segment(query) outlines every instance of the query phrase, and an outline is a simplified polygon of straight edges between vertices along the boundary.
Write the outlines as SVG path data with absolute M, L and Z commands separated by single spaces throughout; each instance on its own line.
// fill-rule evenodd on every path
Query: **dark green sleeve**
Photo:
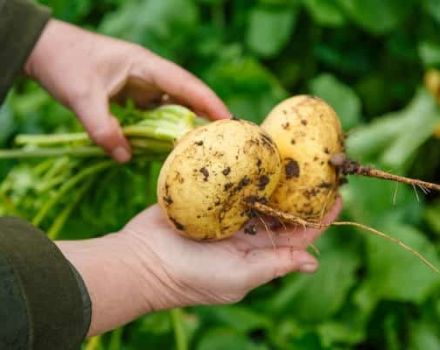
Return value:
M 90 300 L 81 278 L 54 243 L 49 240 L 43 233 L 24 221 L 14 218 L 0 218 L 0 350 L 61 350 L 77 350 L 85 337 L 90 325 L 91 311 Z
M 2 103 L 8 90 L 11 86 L 14 80 L 23 67 L 25 62 L 50 16 L 49 10 L 46 8 L 25 0 L 0 0 L 0 104 Z

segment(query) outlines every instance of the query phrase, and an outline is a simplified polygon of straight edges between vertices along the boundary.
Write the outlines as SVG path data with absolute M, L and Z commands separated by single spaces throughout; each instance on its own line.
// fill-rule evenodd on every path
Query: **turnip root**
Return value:
M 403 177 L 362 165 L 346 157 L 344 150 L 344 137 L 337 114 L 325 101 L 316 97 L 305 95 L 299 95 L 286 100 L 277 105 L 269 114 L 261 126 L 274 140 L 279 150 L 284 167 L 279 183 L 270 200 L 270 206 L 284 213 L 292 214 L 302 220 L 318 222 L 333 204 L 337 195 L 339 186 L 344 181 L 346 175 L 358 175 L 381 178 L 419 186 L 426 189 L 440 190 L 440 185 Z
M 278 183 L 281 170 L 281 163 L 278 151 L 271 138 L 258 126 L 249 122 L 236 120 L 222 120 L 198 128 L 190 132 L 181 139 L 163 165 L 158 182 L 158 201 L 173 226 L 186 236 L 198 240 L 217 240 L 227 238 L 239 230 L 253 215 L 250 205 L 255 201 L 266 202 Z
M 418 186 L 427 189 L 440 190 L 440 185 L 419 180 L 402 177 L 369 167 L 364 166 L 355 161 L 349 159 L 344 152 L 344 137 L 337 114 L 326 102 L 316 97 L 303 95 L 293 97 L 282 102 L 273 109 L 262 124 L 262 128 L 272 137 L 278 147 L 283 165 L 279 183 L 268 203 L 254 203 L 253 208 L 261 213 L 277 218 L 283 222 L 309 227 L 322 228 L 326 226 L 321 223 L 321 219 L 332 206 L 337 196 L 340 184 L 344 182 L 347 175 L 358 175 L 381 178 Z M 365 225 L 353 222 L 338 221 L 331 224 L 337 226 L 354 226 L 393 242 L 415 255 L 435 272 L 440 273 L 438 269 L 419 253 L 401 241 Z
M 340 178 L 339 173 L 330 163 L 332 155 L 342 153 L 344 149 L 344 138 L 340 123 L 336 113 L 331 107 L 320 99 L 304 95 L 299 95 L 286 100 L 275 107 L 266 118 L 261 126 L 273 138 L 276 143 L 282 159 L 283 167 L 279 183 L 269 202 L 273 207 L 281 211 L 295 215 L 305 220 L 319 221 L 327 210 L 331 208 L 337 196 Z

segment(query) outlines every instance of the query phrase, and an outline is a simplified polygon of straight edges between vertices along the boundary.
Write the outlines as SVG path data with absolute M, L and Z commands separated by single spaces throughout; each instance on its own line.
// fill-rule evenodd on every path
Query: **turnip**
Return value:
M 260 212 L 278 218 L 284 222 L 310 227 L 321 228 L 326 227 L 319 222 L 333 204 L 338 194 L 339 186 L 345 182 L 346 175 L 359 175 L 380 178 L 418 186 L 423 189 L 440 190 L 440 185 L 399 176 L 376 169 L 362 165 L 348 158 L 344 152 L 344 135 L 336 112 L 323 100 L 312 96 L 300 95 L 286 100 L 277 105 L 269 114 L 261 126 L 272 137 L 278 148 L 282 160 L 283 166 L 279 183 L 272 196 L 269 203 L 255 203 L 254 208 Z M 337 226 L 354 226 L 370 232 L 395 243 L 415 255 L 435 272 L 440 273 L 438 269 L 419 253 L 404 243 L 379 231 L 359 223 L 338 221 L 331 224 Z
M 348 174 L 354 174 L 378 177 L 417 185 L 426 188 L 438 190 L 440 186 L 419 180 L 404 178 L 361 165 L 347 158 L 344 153 L 344 136 L 337 114 L 329 105 L 319 98 L 302 95 L 285 100 L 273 109 L 260 127 L 247 122 L 234 120 L 215 122 L 191 131 L 175 147 L 163 166 L 159 179 L 158 190 L 159 202 L 173 226 L 184 235 L 197 240 L 219 240 L 231 236 L 255 216 L 261 214 L 274 218 L 281 222 L 315 228 L 326 228 L 320 221 L 334 203 L 338 195 L 339 186 Z M 359 223 L 338 221 L 331 224 L 356 226 L 393 242 L 415 255 L 438 274 L 440 271 L 419 253 L 399 240 Z
M 180 140 L 162 167 L 158 183 L 158 200 L 171 223 L 180 232 L 196 240 L 217 240 L 229 237 L 241 228 L 253 215 L 250 205 L 256 201 L 267 202 L 278 183 L 281 170 L 281 164 L 278 150 L 270 137 L 258 126 L 249 122 L 234 120 L 225 120 L 215 122 L 191 131 Z
M 260 126 L 272 137 L 278 148 L 284 166 L 279 183 L 270 201 L 271 206 L 285 213 L 295 215 L 304 220 L 319 221 L 332 205 L 337 195 L 340 184 L 344 182 L 347 175 L 358 175 L 381 178 L 410 184 L 433 190 L 440 190 L 440 185 L 419 180 L 402 177 L 362 165 L 355 161 L 349 159 L 344 152 L 344 135 L 336 112 L 323 100 L 312 96 L 300 95 L 286 100 L 275 107 Z
M 261 126 L 276 142 L 283 164 L 283 169 L 279 184 L 271 198 L 270 202 L 273 207 L 287 213 L 293 214 L 305 220 L 319 221 L 334 202 L 337 195 L 340 179 L 339 172 L 330 163 L 331 155 L 340 154 L 344 151 L 344 138 L 340 123 L 335 111 L 322 100 L 307 96 L 296 96 L 281 103 L 272 110 L 266 118 Z

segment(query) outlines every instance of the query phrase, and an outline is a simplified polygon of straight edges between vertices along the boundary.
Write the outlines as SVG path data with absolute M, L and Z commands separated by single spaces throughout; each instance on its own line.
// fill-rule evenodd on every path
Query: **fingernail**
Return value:
M 317 264 L 312 262 L 308 262 L 308 263 L 301 264 L 299 268 L 300 272 L 307 273 L 312 273 L 316 271 L 318 266 Z
M 130 160 L 131 156 L 129 152 L 123 147 L 117 147 L 117 148 L 113 150 L 112 155 L 118 162 L 124 163 Z

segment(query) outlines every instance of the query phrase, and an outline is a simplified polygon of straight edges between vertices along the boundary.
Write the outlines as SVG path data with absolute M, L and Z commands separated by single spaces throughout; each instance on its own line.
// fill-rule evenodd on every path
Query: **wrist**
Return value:
M 54 24 L 54 19 L 49 19 L 41 33 L 41 34 L 31 52 L 24 65 L 23 70 L 26 75 L 34 79 L 34 73 L 33 75 L 34 70 L 35 62 L 42 59 L 38 58 L 48 49 L 48 41 L 50 41 L 51 34 L 52 32 L 52 28 Z
M 166 276 L 161 270 L 161 266 L 148 250 L 143 249 L 144 245 L 129 233 L 122 232 L 110 234 L 103 237 L 81 241 L 61 241 L 56 243 L 66 257 L 81 275 L 91 300 L 92 308 L 92 317 L 91 324 L 88 334 L 93 335 L 102 333 L 131 321 L 146 313 L 161 309 L 173 307 L 178 305 L 173 296 L 173 290 Z

